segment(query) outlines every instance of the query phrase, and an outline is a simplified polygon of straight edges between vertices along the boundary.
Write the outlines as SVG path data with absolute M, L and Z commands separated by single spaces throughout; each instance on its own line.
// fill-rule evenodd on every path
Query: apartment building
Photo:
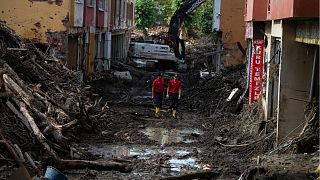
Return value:
M 79 71 L 83 71 L 86 77 L 90 77 L 95 71 L 110 70 L 110 61 L 125 59 L 129 45 L 131 31 L 134 26 L 134 0 L 58 0 L 54 1 L 34 0 L 13 0 L 1 4 L 0 9 L 0 19 L 7 22 L 8 25 L 20 35 L 44 50 L 44 52 L 52 54 L 63 62 L 71 69 Z
M 277 145 L 300 133 L 306 120 L 305 115 L 306 106 L 311 103 L 319 104 L 319 47 L 320 43 L 319 34 L 319 0 L 246 0 L 245 12 L 246 30 L 246 37 L 248 45 L 247 59 L 250 64 L 250 102 L 257 101 L 262 103 L 266 120 L 276 119 L 277 123 Z

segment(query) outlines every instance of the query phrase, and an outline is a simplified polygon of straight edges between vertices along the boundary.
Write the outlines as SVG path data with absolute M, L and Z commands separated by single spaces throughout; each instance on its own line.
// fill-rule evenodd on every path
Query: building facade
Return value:
M 221 38 L 223 46 L 223 50 L 225 53 L 221 58 L 224 65 L 229 66 L 239 64 L 244 62 L 245 56 L 242 52 L 240 46 L 244 49 L 246 45 L 244 36 L 245 32 L 245 26 L 243 14 L 245 13 L 243 8 L 245 4 L 245 0 L 221 0 L 221 23 L 220 27 L 222 32 L 222 38 Z
M 276 120 L 277 124 L 277 145 L 300 133 L 306 120 L 305 115 L 306 106 L 311 103 L 315 103 L 319 104 L 319 47 L 320 43 L 319 34 L 319 0 L 281 0 L 246 0 L 245 12 L 246 30 L 246 37 L 248 46 L 247 59 L 250 65 L 250 93 L 249 98 L 251 102 L 258 101 L 262 103 L 266 120 Z
M 112 58 L 122 60 L 127 58 L 127 54 L 129 47 L 131 31 L 133 29 L 134 25 L 134 0 L 111 0 L 111 15 L 110 30 L 112 34 L 111 35 L 112 43 L 111 54 Z
M 96 71 L 109 70 L 111 60 L 125 59 L 127 55 L 127 51 L 129 46 L 130 34 L 134 26 L 134 0 L 58 0 L 54 1 L 34 0 L 13 0 L 1 4 L 0 9 L 0 19 L 7 22 L 8 26 L 14 30 L 24 38 L 41 47 L 45 44 L 45 52 L 50 53 L 49 49 L 56 58 L 62 60 L 71 69 L 84 72 L 88 78 Z
M 69 19 L 68 15 L 69 9 L 68 3 L 61 1 L 45 1 L 43 2 L 39 0 L 27 1 L 29 0 L 12 0 L 10 1 L 2 2 L 0 8 L 0 20 L 5 21 L 7 25 L 24 38 L 27 39 L 35 45 L 42 48 L 43 51 L 53 54 L 56 58 L 61 59 L 66 59 L 68 53 L 67 51 L 68 39 L 67 41 L 68 31 L 68 23 Z M 45 44 L 45 47 L 41 46 Z

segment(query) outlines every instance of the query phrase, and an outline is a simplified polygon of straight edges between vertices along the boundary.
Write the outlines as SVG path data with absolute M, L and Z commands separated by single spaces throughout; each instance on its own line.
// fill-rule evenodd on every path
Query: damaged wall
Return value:
M 7 25 L 17 32 L 20 35 L 25 38 L 32 40 L 36 42 L 46 43 L 51 42 L 57 42 L 53 40 L 59 33 L 65 34 L 66 32 L 68 9 L 68 1 L 58 1 L 61 3 L 48 3 L 48 1 L 41 1 L 15 0 L 11 0 L 1 4 L 0 9 L 0 19 L 7 22 Z
M 245 0 L 236 0 L 238 1 L 230 0 L 222 0 L 221 3 L 221 26 L 223 47 L 226 54 L 222 57 L 222 61 L 226 67 L 227 66 L 238 64 L 244 61 L 244 56 L 237 46 L 237 42 L 240 42 L 242 46 L 245 46 L 245 31 L 244 14 Z
M 61 0 L 53 2 L 54 1 L 39 1 L 17 0 L 11 0 L 1 4 L 0 9 L 0 19 L 6 22 L 9 27 L 13 29 L 16 33 L 29 40 L 36 43 L 43 43 L 46 45 L 51 47 L 51 52 L 56 58 L 61 59 L 65 59 L 67 52 L 67 37 L 68 15 L 68 1 L 63 1 Z

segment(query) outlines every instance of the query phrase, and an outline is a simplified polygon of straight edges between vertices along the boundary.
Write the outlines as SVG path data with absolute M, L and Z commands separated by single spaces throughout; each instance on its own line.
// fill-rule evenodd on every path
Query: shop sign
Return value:
M 250 69 L 250 81 L 249 100 L 250 104 L 252 103 L 260 97 L 262 90 L 262 83 L 263 65 L 264 45 L 264 40 L 262 39 L 254 39 L 252 45 L 252 53 Z

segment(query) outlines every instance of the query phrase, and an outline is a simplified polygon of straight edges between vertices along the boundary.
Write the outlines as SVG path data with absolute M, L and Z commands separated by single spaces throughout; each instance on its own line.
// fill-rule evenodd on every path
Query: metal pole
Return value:
M 316 47 L 315 50 L 314 54 L 313 67 L 312 72 L 311 83 L 310 87 L 309 100 L 307 101 L 311 102 L 312 100 L 312 98 L 314 94 L 315 78 L 316 73 L 317 59 L 318 61 L 317 55 L 318 51 L 318 47 Z
M 219 73 L 220 73 L 221 56 L 221 54 L 222 53 L 217 53 L 216 57 L 217 57 L 216 72 Z M 221 45 L 222 45 L 221 42 L 221 35 L 219 31 L 218 35 L 219 34 L 218 36 L 217 49 L 218 52 L 221 52 L 221 48 L 222 50 Z

